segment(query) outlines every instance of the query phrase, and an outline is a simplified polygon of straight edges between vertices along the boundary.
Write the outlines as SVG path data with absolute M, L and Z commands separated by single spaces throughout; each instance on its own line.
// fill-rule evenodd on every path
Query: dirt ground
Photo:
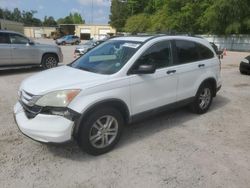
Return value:
M 13 107 L 17 99 L 17 91 L 22 80 L 35 73 L 41 71 L 40 69 L 30 69 L 0 72 L 0 187 L 4 188 L 15 187 L 25 188 L 34 187 L 81 187 L 85 188 L 98 187 L 102 188 L 157 187 L 167 187 L 194 188 L 198 187 L 225 188 L 250 188 L 250 76 L 240 75 L 238 68 L 240 60 L 248 54 L 246 53 L 229 52 L 222 61 L 222 69 L 223 87 L 214 100 L 209 112 L 201 116 L 190 113 L 186 108 L 162 114 L 158 116 L 127 127 L 120 142 L 114 150 L 104 155 L 96 157 L 90 156 L 80 150 L 74 142 L 64 145 L 47 145 L 38 143 L 22 135 L 15 124 L 13 117 Z M 73 58 L 74 45 L 62 47 L 65 63 L 70 62 Z

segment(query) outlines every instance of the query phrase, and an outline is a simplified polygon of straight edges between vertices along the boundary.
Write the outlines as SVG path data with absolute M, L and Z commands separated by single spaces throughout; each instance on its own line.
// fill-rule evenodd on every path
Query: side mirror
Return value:
M 135 74 L 151 74 L 155 73 L 156 69 L 155 65 L 140 65 L 137 69 L 132 72 Z

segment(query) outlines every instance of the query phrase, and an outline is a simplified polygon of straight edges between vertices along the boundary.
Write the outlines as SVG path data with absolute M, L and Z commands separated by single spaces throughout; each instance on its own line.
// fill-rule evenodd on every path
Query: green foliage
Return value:
M 134 34 L 138 33 L 142 33 L 146 31 L 146 29 L 147 31 L 150 25 L 150 20 L 148 16 L 144 14 L 139 14 L 134 16 L 133 16 L 128 19 L 125 25 L 125 28 L 124 28 L 126 32 L 129 32 Z
M 46 15 L 43 22 L 43 26 L 51 27 L 56 26 L 57 26 L 57 22 L 55 20 L 52 16 L 47 17 Z
M 119 31 L 122 31 L 123 27 L 125 26 L 126 20 L 129 16 L 128 8 L 126 3 L 121 2 L 118 0 L 113 0 L 111 5 L 111 9 L 110 22 L 109 22 L 111 26 L 116 28 L 118 32 Z
M 218 34 L 250 34 L 250 0 L 150 0 L 146 1 L 140 0 L 128 0 L 122 3 L 118 0 L 112 0 L 110 20 L 111 25 L 118 29 L 120 31 L 147 32 L 145 31 L 156 32 L 174 31 L 178 32 L 201 34 L 207 33 Z M 137 23 L 140 23 L 142 27 L 138 28 Z M 144 15 L 146 19 L 142 18 Z
M 80 14 L 75 12 L 76 13 L 71 13 L 67 16 L 65 18 L 61 18 L 57 20 L 58 24 L 84 24 L 85 22 L 85 20 L 83 20 Z
M 37 12 L 33 10 L 29 11 L 22 11 L 22 12 L 17 8 L 16 8 L 12 11 L 11 11 L 7 9 L 1 9 L 0 7 L 0 18 L 10 20 L 19 22 L 23 22 L 25 24 L 23 25 L 34 26 L 41 26 L 42 24 L 41 20 L 34 17 L 34 13 L 35 15 Z
M 85 22 L 84 20 L 79 13 L 71 13 L 67 16 L 64 18 L 59 18 L 57 23 L 54 18 L 51 16 L 47 17 L 46 15 L 43 22 L 39 19 L 34 17 L 34 15 L 38 12 L 33 10 L 29 11 L 22 11 L 22 12 L 17 8 L 16 8 L 12 11 L 5 9 L 0 8 L 0 18 L 24 23 L 25 26 L 55 26 L 59 24 L 84 24 Z

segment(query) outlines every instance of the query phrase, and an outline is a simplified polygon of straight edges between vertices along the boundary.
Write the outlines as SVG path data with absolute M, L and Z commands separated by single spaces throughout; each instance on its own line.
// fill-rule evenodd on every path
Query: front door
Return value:
M 37 48 L 33 45 L 29 44 L 29 39 L 21 35 L 17 34 L 10 34 L 10 38 L 12 50 L 11 52 L 12 56 L 12 64 L 15 65 L 23 65 L 27 64 L 27 65 L 31 64 L 35 64 L 40 63 L 40 60 L 38 60 L 39 54 L 39 52 Z
M 130 81 L 131 105 L 132 113 L 133 115 L 172 103 L 176 102 L 176 94 L 178 81 L 178 77 L 175 71 L 171 67 L 172 63 L 172 59 L 171 42 L 169 41 L 162 41 L 155 44 L 148 49 L 135 63 L 132 69 L 136 69 L 140 65 L 146 65 L 151 64 L 156 66 L 156 72 L 152 74 L 134 74 L 130 75 Z

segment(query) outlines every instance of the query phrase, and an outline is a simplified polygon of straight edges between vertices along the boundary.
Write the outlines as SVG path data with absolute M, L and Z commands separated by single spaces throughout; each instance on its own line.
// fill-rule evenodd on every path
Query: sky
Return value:
M 67 16 L 71 12 L 76 12 L 80 13 L 85 20 L 86 23 L 91 24 L 92 22 L 92 14 L 93 16 L 93 24 L 107 24 L 109 20 L 110 8 L 110 0 L 0 0 L 0 8 L 6 8 L 12 10 L 15 8 L 19 8 L 19 10 L 23 10 L 27 11 L 34 10 L 39 11 L 33 16 L 43 20 L 45 16 L 52 16 L 56 19 Z M 93 3 L 93 10 L 92 7 L 92 1 Z

